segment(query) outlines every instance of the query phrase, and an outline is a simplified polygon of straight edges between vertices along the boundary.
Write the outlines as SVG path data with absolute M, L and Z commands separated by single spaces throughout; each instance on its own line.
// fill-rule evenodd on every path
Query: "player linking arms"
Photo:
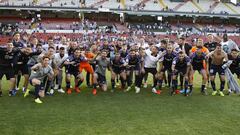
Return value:
M 64 63 L 65 66 L 66 64 L 66 82 L 67 94 L 71 94 L 72 92 L 71 88 L 70 87 L 71 76 L 73 75 L 75 78 L 75 91 L 76 93 L 80 93 L 80 91 L 79 87 L 82 83 L 84 79 L 81 73 L 80 74 L 79 66 L 80 62 L 86 59 L 82 56 L 81 57 L 81 53 L 80 49 L 75 49 L 74 54 L 68 57 Z

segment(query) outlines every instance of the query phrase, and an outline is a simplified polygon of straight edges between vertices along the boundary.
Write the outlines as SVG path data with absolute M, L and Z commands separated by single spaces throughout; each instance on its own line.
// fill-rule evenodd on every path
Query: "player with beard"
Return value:
M 160 60 L 160 65 L 161 65 L 159 69 L 160 73 L 159 74 L 159 87 L 160 91 L 162 88 L 162 84 L 165 72 L 167 71 L 168 84 L 169 88 L 171 86 L 172 74 L 172 65 L 173 59 L 178 55 L 173 51 L 173 47 L 172 44 L 169 44 L 167 47 L 166 53 Z
M 186 39 L 184 37 L 180 37 L 178 40 L 178 49 L 177 49 L 179 53 L 179 51 L 183 51 L 188 57 L 190 52 L 190 51 L 192 48 L 192 46 L 187 43 L 186 44 Z M 183 80 L 184 76 L 180 75 L 180 85 L 182 90 L 183 88 L 183 84 L 184 78 Z
M 173 95 L 174 94 L 177 87 L 177 77 L 178 75 L 182 75 L 184 80 L 185 80 L 184 95 L 187 96 L 188 96 L 187 92 L 188 84 L 188 75 L 191 63 L 190 64 L 190 60 L 188 56 L 186 56 L 186 54 L 182 51 L 180 51 L 177 57 L 174 58 L 172 65 L 173 76 L 172 77 L 172 88 L 171 95 Z

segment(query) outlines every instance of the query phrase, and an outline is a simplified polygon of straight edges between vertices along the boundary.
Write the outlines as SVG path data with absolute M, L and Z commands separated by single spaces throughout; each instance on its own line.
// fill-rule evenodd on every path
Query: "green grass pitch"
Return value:
M 218 96 L 210 96 L 211 89 L 208 87 L 209 96 L 204 96 L 200 94 L 201 77 L 196 72 L 194 84 L 195 87 L 193 95 L 189 97 L 185 97 L 182 95 L 169 96 L 168 92 L 168 88 L 164 88 L 162 95 L 155 95 L 151 93 L 151 86 L 147 89 L 142 89 L 140 94 L 135 94 L 133 90 L 127 93 L 119 90 L 113 93 L 109 92 L 100 92 L 95 96 L 92 95 L 90 89 L 85 87 L 85 82 L 82 88 L 82 92 L 79 94 L 74 93 L 70 95 L 62 94 L 57 94 L 43 99 L 44 104 L 35 104 L 32 97 L 23 98 L 23 94 L 19 91 L 15 97 L 7 97 L 7 82 L 4 80 L 4 96 L 0 98 L 0 134 L 3 135 L 74 135 L 147 135 L 239 135 L 240 127 L 240 97 L 236 95 L 222 97 Z M 148 81 L 151 82 L 151 76 Z M 216 87 L 219 88 L 219 82 Z

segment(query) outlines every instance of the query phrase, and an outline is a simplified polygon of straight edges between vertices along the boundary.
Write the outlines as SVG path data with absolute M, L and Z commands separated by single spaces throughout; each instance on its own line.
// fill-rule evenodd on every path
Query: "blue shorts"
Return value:
M 219 75 L 225 75 L 225 72 L 223 68 L 222 69 L 222 65 L 211 65 L 210 70 L 209 69 L 210 76 L 215 76 L 217 72 Z
M 167 72 L 172 73 L 172 68 L 171 67 L 167 67 L 163 66 L 163 69 L 162 67 L 161 72 L 169 71 Z
M 76 77 L 80 74 L 79 70 L 66 70 L 66 73 L 74 76 L 75 77 Z
M 40 85 L 41 86 L 41 90 L 44 90 L 44 83 L 42 81 Z M 34 86 L 32 82 L 32 79 L 29 79 L 29 83 L 33 86 Z M 34 79 L 34 78 L 33 77 L 33 79 Z
M 177 76 L 179 74 L 184 76 L 187 72 L 187 69 L 185 68 L 181 69 L 176 69 L 175 73 L 174 71 L 173 74 L 173 75 Z
M 104 76 L 98 73 L 96 73 L 98 77 L 97 80 L 100 85 L 105 84 L 106 84 L 106 76 Z
M 129 71 L 139 71 L 140 69 L 139 65 L 131 65 L 131 67 L 127 67 L 126 70 Z

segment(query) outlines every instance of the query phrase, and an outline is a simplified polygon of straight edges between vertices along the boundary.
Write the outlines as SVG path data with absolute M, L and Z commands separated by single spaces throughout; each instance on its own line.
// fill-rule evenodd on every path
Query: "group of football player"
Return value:
M 223 64 L 229 60 L 233 61 L 229 68 L 233 74 L 237 74 L 238 78 L 240 77 L 240 66 L 239 47 L 231 40 L 229 40 L 227 34 L 224 34 L 221 42 L 217 42 L 215 36 L 211 34 L 207 35 L 207 41 L 204 42 L 202 38 L 194 39 L 189 45 L 184 37 L 174 40 L 167 37 L 162 39 L 157 39 L 153 35 L 149 41 L 148 36 L 130 36 L 124 38 L 116 34 L 114 40 L 106 35 L 97 36 L 94 38 L 85 35 L 81 40 L 72 40 L 62 36 L 58 42 L 50 37 L 45 43 L 40 41 L 37 36 L 25 37 L 16 31 L 13 36 L 11 41 L 0 47 L 0 96 L 2 96 L 2 81 L 4 74 L 9 82 L 7 86 L 9 90 L 9 96 L 14 96 L 19 90 L 21 79 L 24 78 L 22 89 L 24 97 L 28 97 L 29 93 L 33 95 L 36 103 L 42 103 L 41 98 L 45 95 L 53 95 L 55 91 L 62 93 L 70 94 L 74 91 L 80 93 L 82 84 L 85 79 L 87 87 L 92 88 L 92 94 L 96 95 L 100 89 L 103 91 L 108 91 L 107 78 L 111 85 L 110 91 L 113 92 L 117 89 L 116 85 L 120 85 L 122 90 L 126 92 L 130 91 L 134 85 L 135 93 L 139 93 L 143 87 L 147 88 L 149 83 L 153 94 L 161 94 L 163 85 L 169 86 L 169 94 L 172 95 L 182 92 L 184 96 L 188 96 L 192 95 L 193 89 L 193 84 L 198 84 L 198 82 L 193 83 L 195 70 L 202 75 L 201 90 L 202 95 L 207 95 L 206 86 L 209 83 L 212 87 L 212 96 L 217 95 L 224 96 L 223 92 L 225 85 L 225 74 Z M 215 78 L 217 72 L 220 79 L 220 87 L 218 91 L 215 84 Z M 152 81 L 147 81 L 149 72 L 152 74 Z M 35 89 L 30 91 L 29 82 Z M 74 78 L 74 86 L 71 85 L 72 78 Z M 62 84 L 66 84 L 66 88 L 63 89 Z M 110 76 L 105 73 L 110 71 Z

